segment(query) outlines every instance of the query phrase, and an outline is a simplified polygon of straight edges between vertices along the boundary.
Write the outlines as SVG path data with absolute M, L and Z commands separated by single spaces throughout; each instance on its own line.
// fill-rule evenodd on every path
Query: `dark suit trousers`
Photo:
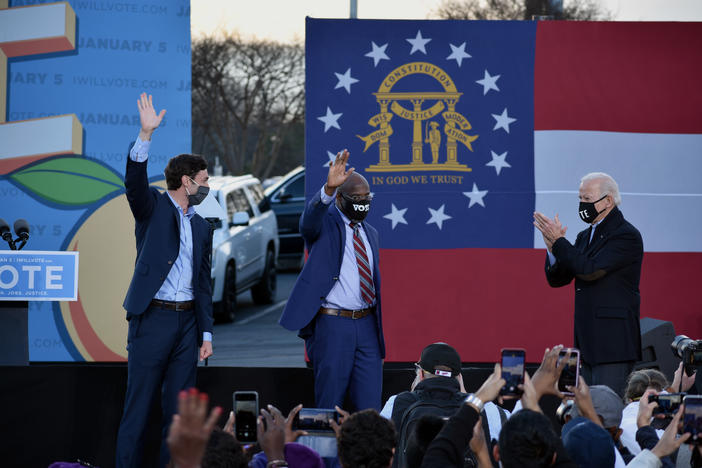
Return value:
M 588 385 L 607 385 L 619 395 L 623 397 L 627 380 L 629 375 L 633 370 L 635 361 L 618 362 L 592 365 L 582 361 L 581 374 Z
M 162 413 L 162 437 L 160 466 L 165 466 L 169 459 L 166 438 L 172 417 L 177 411 L 177 398 L 180 390 L 195 386 L 198 352 L 197 329 L 196 318 L 193 310 L 183 311 L 168 310 L 151 306 L 141 315 L 135 316 L 129 321 L 128 342 L 128 380 L 123 413 L 117 440 L 116 459 L 116 467 L 141 467 L 142 441 L 151 403 L 160 390 Z
M 380 410 L 382 386 L 382 361 L 378 339 L 377 320 L 374 313 L 360 319 L 356 319 L 323 315 L 317 315 L 314 332 L 306 341 L 306 349 L 314 369 L 315 401 L 317 408 L 332 408 L 336 405 L 347 410 L 352 410 L 343 406 L 347 393 L 354 410 L 361 410 L 369 408 Z

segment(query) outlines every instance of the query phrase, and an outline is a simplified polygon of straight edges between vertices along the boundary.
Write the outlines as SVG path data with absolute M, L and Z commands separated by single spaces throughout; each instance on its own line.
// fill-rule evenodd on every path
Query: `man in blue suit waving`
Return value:
M 128 155 L 125 179 L 126 195 L 134 218 L 137 253 L 134 273 L 123 305 L 127 312 L 128 327 L 128 380 L 123 414 L 117 440 L 116 467 L 141 467 L 141 444 L 151 402 L 156 394 L 160 392 L 163 415 L 160 466 L 165 466 L 170 458 L 165 440 L 172 416 L 177 412 L 177 395 L 181 390 L 195 386 L 198 355 L 201 361 L 212 355 L 212 305 L 210 275 L 211 234 L 208 222 L 195 213 L 193 206 L 203 201 L 209 191 L 207 164 L 202 156 L 182 154 L 170 159 L 165 170 L 168 192 L 162 193 L 148 184 L 147 161 L 152 134 L 161 123 L 165 110 L 157 114 L 152 104 L 152 97 L 142 93 L 138 102 L 141 130 Z
M 306 350 L 314 368 L 316 405 L 321 408 L 341 407 L 347 394 L 356 410 L 371 408 L 380 409 L 382 381 L 382 360 L 385 353 L 380 302 L 379 244 L 377 231 L 364 220 L 369 210 L 372 197 L 367 180 L 351 168 L 346 170 L 349 153 L 345 149 L 330 166 L 326 183 L 310 200 L 300 220 L 300 230 L 309 253 L 309 258 L 297 280 L 280 320 L 281 325 L 290 330 L 300 330 L 299 336 L 305 339 Z

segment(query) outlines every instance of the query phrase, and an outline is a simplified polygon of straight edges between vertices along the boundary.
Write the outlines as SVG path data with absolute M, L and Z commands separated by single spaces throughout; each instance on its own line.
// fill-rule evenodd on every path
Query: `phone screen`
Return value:
M 688 443 L 701 444 L 702 440 L 700 440 L 700 434 L 702 434 L 702 396 L 687 396 L 683 399 L 685 407 L 683 417 L 683 434 L 688 432 L 691 433 L 691 437 L 688 441 Z
M 338 413 L 333 409 L 302 408 L 295 417 L 293 423 L 293 428 L 308 431 L 333 431 L 329 421 L 331 419 L 338 422 Z
M 255 442 L 257 438 L 256 427 L 257 416 L 259 411 L 258 404 L 258 396 L 256 392 L 234 392 L 235 429 L 236 438 L 241 442 Z
M 506 382 L 500 393 L 504 395 L 517 395 L 521 393 L 521 390 L 519 390 L 518 385 L 523 383 L 525 362 L 525 351 L 520 349 L 503 349 L 501 355 L 502 376 Z
M 560 365 L 562 359 L 564 359 L 569 351 L 571 353 L 558 381 L 558 390 L 563 393 L 569 395 L 574 395 L 565 387 L 570 386 L 576 386 L 578 382 L 579 372 L 579 351 L 576 349 L 570 349 L 570 350 L 564 350 L 560 351 L 558 361 Z
M 658 395 L 656 401 L 659 406 L 653 409 L 653 414 L 663 414 L 667 416 L 673 416 L 678 410 L 682 402 L 684 394 L 677 393 L 675 394 L 662 394 Z M 651 399 L 649 396 L 649 402 Z

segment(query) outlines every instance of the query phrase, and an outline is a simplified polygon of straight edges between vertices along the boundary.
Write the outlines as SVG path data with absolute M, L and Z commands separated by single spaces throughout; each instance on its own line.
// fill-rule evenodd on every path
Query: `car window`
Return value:
M 253 211 L 246 195 L 242 189 L 234 190 L 227 195 L 227 214 L 229 218 L 236 212 L 241 212 L 243 211 L 248 213 L 250 218 L 253 218 Z
M 255 183 L 248 186 L 249 189 L 253 198 L 254 202 L 258 207 L 260 212 L 263 213 L 270 210 L 270 205 L 265 198 L 263 189 L 260 183 Z
M 294 199 L 298 198 L 300 199 L 304 199 L 304 176 L 300 176 L 295 179 L 283 187 L 283 191 L 279 191 L 278 198 L 283 194 L 289 195 L 289 199 Z

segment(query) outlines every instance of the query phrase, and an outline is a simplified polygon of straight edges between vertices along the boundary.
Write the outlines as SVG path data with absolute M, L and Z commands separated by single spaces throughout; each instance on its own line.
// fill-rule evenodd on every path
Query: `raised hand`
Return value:
M 537 399 L 546 394 L 552 394 L 562 398 L 564 397 L 557 387 L 557 383 L 562 372 L 570 356 L 569 351 L 564 358 L 559 361 L 559 352 L 563 349 L 563 345 L 558 345 L 550 349 L 546 347 L 542 361 L 539 367 L 532 377 L 531 380 L 537 395 Z
M 278 460 L 284 460 L 285 430 L 285 418 L 279 410 L 271 405 L 267 405 L 268 410 L 261 408 L 261 414 L 257 421 L 257 440 L 269 461 Z M 264 419 L 265 421 L 265 430 L 264 427 Z
M 214 407 L 207 417 L 207 407 L 209 402 L 207 394 L 198 392 L 195 388 L 186 391 L 181 391 L 178 397 L 178 414 L 174 415 L 168 434 L 167 441 L 174 466 L 181 468 L 199 467 L 210 435 L 221 412 L 221 407 Z
M 150 140 L 152 134 L 159 126 L 166 112 L 165 108 L 157 115 L 152 102 L 152 95 L 147 95 L 146 93 L 142 93 L 137 102 L 139 111 L 141 127 L 140 135 L 139 136 L 142 141 Z
M 688 431 L 678 438 L 677 435 L 679 426 L 684 410 L 684 406 L 681 406 L 667 427 L 659 441 L 651 451 L 655 455 L 659 458 L 670 455 L 674 452 L 692 436 Z
M 582 376 L 579 376 L 579 381 L 577 386 L 567 386 L 566 388 L 574 394 L 574 400 L 580 414 L 603 428 L 603 425 L 594 407 L 591 396 L 589 387 Z
M 309 434 L 303 430 L 293 430 L 293 423 L 294 419 L 297 414 L 302 409 L 303 405 L 299 404 L 291 410 L 285 420 L 285 443 L 294 442 L 296 441 L 298 437 Z
M 350 417 L 350 413 L 344 410 L 337 406 L 334 406 L 335 409 L 339 415 L 338 423 L 332 419 L 328 420 L 338 439 L 340 435 L 341 430 L 341 426 L 346 419 Z
M 505 379 L 502 378 L 501 373 L 501 368 L 500 364 L 495 364 L 493 373 L 488 378 L 475 393 L 475 396 L 484 403 L 490 402 L 494 400 L 499 396 L 499 392 L 505 384 Z
M 334 162 L 330 165 L 326 184 L 325 185 L 325 193 L 330 196 L 333 195 L 334 191 L 345 182 L 354 171 L 353 167 L 347 170 L 346 167 L 349 156 L 349 152 L 345 149 L 343 151 L 337 154 Z
M 676 393 L 680 391 L 686 392 L 694 385 L 696 378 L 696 372 L 689 376 L 683 371 L 683 363 L 681 362 L 678 367 L 674 374 L 674 379 L 671 385 L 670 393 Z M 680 384 L 682 380 L 682 390 Z

